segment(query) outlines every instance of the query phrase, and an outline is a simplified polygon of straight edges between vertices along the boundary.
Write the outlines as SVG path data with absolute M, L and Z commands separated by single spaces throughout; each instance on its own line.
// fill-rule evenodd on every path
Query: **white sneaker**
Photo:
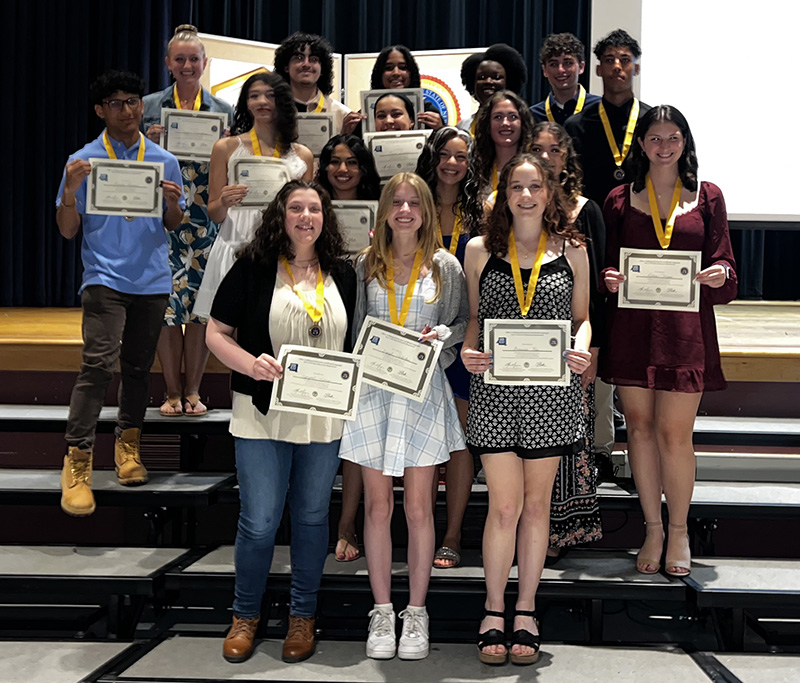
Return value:
M 409 606 L 398 615 L 404 621 L 398 649 L 398 658 L 406 660 L 418 660 L 426 658 L 429 653 L 429 619 L 425 607 L 415 607 Z
M 396 653 L 395 614 L 391 606 L 381 607 L 377 606 L 368 613 L 371 618 L 366 646 L 366 656 L 375 659 L 392 659 Z

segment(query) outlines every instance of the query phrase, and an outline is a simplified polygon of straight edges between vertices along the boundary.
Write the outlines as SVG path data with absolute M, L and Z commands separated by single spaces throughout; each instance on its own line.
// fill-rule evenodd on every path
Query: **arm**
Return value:
M 620 196 L 615 189 L 606 199 L 603 209 L 603 215 L 606 231 L 605 269 L 601 272 L 601 277 L 598 284 L 601 292 L 616 293 L 626 277 L 619 272 L 619 252 L 621 245 L 621 234 L 624 215 L 623 210 L 624 196 Z M 629 185 L 624 185 L 622 192 L 630 192 Z
M 707 199 L 704 221 L 706 230 L 702 256 L 703 269 L 695 278 L 704 286 L 704 290 L 707 299 L 712 305 L 728 303 L 736 298 L 738 285 L 729 233 L 726 208 L 723 195 L 717 187 L 708 183 L 704 183 Z
M 296 153 L 306 164 L 306 170 L 302 177 L 302 180 L 309 181 L 313 180 L 314 172 L 314 158 L 313 154 L 308 147 L 299 143 L 293 143 L 294 149 Z
M 590 367 L 592 356 L 589 350 L 591 339 L 591 325 L 589 320 L 590 278 L 589 264 L 586 248 L 581 246 L 568 245 L 566 251 L 567 259 L 572 269 L 574 278 L 571 307 L 572 312 L 574 339 L 573 348 L 565 353 L 567 362 L 571 370 L 578 374 L 582 374 Z
M 238 140 L 234 137 L 225 137 L 216 142 L 213 147 L 209 170 L 209 190 L 208 213 L 212 221 L 220 223 L 226 219 L 229 207 L 240 203 L 247 194 L 248 188 L 243 185 L 227 185 L 227 170 L 229 158 L 238 144 Z
M 181 201 L 183 198 L 183 187 L 174 182 L 167 179 L 162 182 L 163 195 L 166 206 L 163 216 L 163 222 L 165 227 L 168 231 L 172 231 L 180 225 L 184 216 L 184 210 L 181 206 Z
M 56 221 L 61 235 L 67 239 L 71 239 L 75 237 L 81 227 L 81 216 L 78 210 L 76 194 L 84 180 L 89 174 L 91 170 L 90 162 L 80 159 L 75 159 L 67 164 L 64 175 L 63 188 L 59 198 L 59 204 L 56 215 Z
M 467 370 L 474 374 L 481 374 L 486 371 L 491 361 L 491 354 L 481 352 L 477 349 L 479 336 L 478 311 L 480 274 L 489 257 L 485 247 L 484 238 L 479 236 L 471 239 L 466 245 L 464 270 L 468 295 L 469 317 L 461 353 L 462 360 Z
M 234 338 L 235 329 L 211 317 L 208 322 L 206 332 L 206 344 L 213 354 L 225 365 L 235 371 L 257 380 L 273 381 L 281 376 L 282 368 L 275 359 L 267 354 L 262 354 L 256 357 L 241 347 Z
M 440 298 L 440 311 L 444 310 L 446 319 L 435 325 L 429 333 L 421 335 L 426 339 L 437 338 L 443 342 L 443 348 L 451 347 L 463 340 L 469 317 L 469 306 L 464 273 L 456 258 L 441 249 L 437 254 L 440 261 L 439 265 L 442 279 L 442 290 Z

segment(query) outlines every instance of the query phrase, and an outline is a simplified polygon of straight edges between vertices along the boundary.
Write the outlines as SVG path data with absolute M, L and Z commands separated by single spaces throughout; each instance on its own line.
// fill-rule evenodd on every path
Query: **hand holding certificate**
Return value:
M 360 394 L 362 358 L 352 354 L 293 345 L 283 345 L 276 360 L 283 366 L 282 376 L 274 382 L 270 405 L 270 410 L 302 413 L 347 420 L 354 420 Z
M 256 156 L 236 157 L 230 166 L 228 179 L 229 185 L 244 185 L 248 187 L 248 193 L 238 206 L 246 208 L 264 207 L 271 202 L 283 185 L 291 179 L 289 168 L 283 160 L 270 157 Z
M 121 215 L 132 220 L 135 217 L 161 217 L 163 196 L 161 184 L 164 177 L 164 165 L 160 162 L 135 161 L 113 159 L 95 158 L 90 159 L 91 170 L 87 178 L 87 203 L 86 214 Z
M 700 292 L 700 284 L 695 280 L 700 268 L 702 254 L 698 251 L 658 250 L 620 248 L 620 272 L 626 277 L 620 286 L 618 308 L 626 308 L 699 312 Z
M 370 384 L 419 402 L 424 400 L 443 345 L 439 340 L 419 341 L 420 333 L 371 316 L 366 317 L 353 352 L 363 357 L 363 380 Z
M 545 385 L 566 386 L 572 380 L 564 353 L 570 348 L 571 321 L 484 319 L 484 347 L 492 356 L 492 364 L 484 374 L 484 382 L 488 384 L 519 385 Z
M 382 181 L 390 179 L 394 175 L 401 172 L 412 172 L 416 169 L 417 161 L 431 132 L 427 129 L 420 131 L 391 131 L 371 133 L 364 132 L 364 141 L 372 153 L 375 160 L 376 168 Z
M 161 124 L 164 129 L 161 140 L 161 146 L 181 160 L 192 160 L 209 161 L 214 143 L 223 135 L 227 125 L 228 117 L 226 113 L 221 113 L 179 109 L 163 108 L 161 112 Z

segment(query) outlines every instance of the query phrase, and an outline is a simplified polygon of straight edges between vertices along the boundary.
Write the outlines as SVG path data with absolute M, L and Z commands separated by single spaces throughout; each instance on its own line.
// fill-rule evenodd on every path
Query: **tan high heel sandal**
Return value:
M 661 567 L 660 556 L 657 559 L 644 557 L 642 555 L 642 550 L 637 554 L 636 569 L 639 573 L 650 575 L 658 573 Z M 663 527 L 662 522 L 649 522 L 645 521 L 646 531 L 646 535 L 647 537 L 647 532 L 650 528 Z M 651 570 L 646 569 L 647 565 L 654 568 Z M 663 547 L 663 540 L 662 542 L 662 549 Z
M 670 558 L 668 555 L 665 562 L 665 571 L 668 575 L 676 577 L 683 577 L 688 576 L 691 572 L 691 555 L 687 558 Z M 682 532 L 687 538 L 689 542 L 687 525 L 676 525 L 669 523 L 669 534 L 672 535 L 673 531 Z

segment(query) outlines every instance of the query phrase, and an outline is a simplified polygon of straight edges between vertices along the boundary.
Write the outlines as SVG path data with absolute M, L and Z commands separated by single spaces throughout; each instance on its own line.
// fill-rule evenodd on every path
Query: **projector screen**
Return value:
M 724 193 L 730 219 L 745 221 L 800 221 L 800 130 L 800 91 L 792 76 L 798 51 L 800 5 L 782 0 L 762 0 L 753 3 L 742 0 L 637 0 L 641 13 L 640 44 L 642 48 L 641 72 L 638 90 L 641 100 L 649 105 L 672 104 L 687 117 L 696 142 L 700 178 L 716 183 Z M 610 8 L 619 3 L 594 1 L 594 15 L 606 15 L 592 30 L 594 41 L 604 35 L 612 22 L 637 36 L 635 27 Z M 636 24 L 636 9 L 629 0 L 627 18 Z M 592 73 L 597 62 L 592 55 Z

